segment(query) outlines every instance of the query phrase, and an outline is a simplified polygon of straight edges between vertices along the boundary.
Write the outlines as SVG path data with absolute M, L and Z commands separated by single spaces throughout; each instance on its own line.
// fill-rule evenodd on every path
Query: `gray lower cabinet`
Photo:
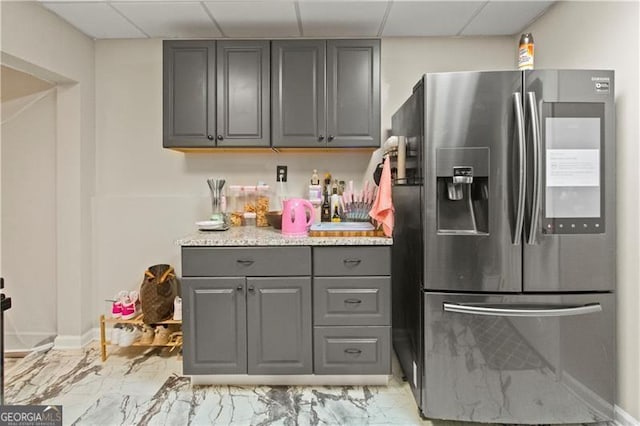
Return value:
M 216 59 L 215 52 L 216 41 L 207 40 L 165 41 L 163 45 L 163 147 L 210 147 L 215 146 L 216 119 L 215 78 Z
M 314 334 L 314 371 L 318 374 L 390 374 L 391 356 L 391 330 L 389 326 L 383 327 L 315 327 Z
M 390 247 L 333 246 L 324 247 L 182 247 L 183 330 L 184 334 L 183 365 L 184 374 L 201 375 L 236 374 L 267 375 L 345 374 L 386 375 L 391 374 L 391 310 Z
M 245 278 L 198 278 L 182 278 L 183 310 L 186 315 L 183 319 L 184 344 L 183 349 L 183 369 L 185 374 L 238 374 L 247 372 L 246 327 Z
M 391 304 L 390 247 L 371 247 L 346 246 L 342 247 L 314 247 L 313 253 L 314 325 L 314 373 L 319 374 L 391 374 Z
M 380 143 L 380 40 L 284 40 L 272 42 L 272 70 L 273 82 L 272 109 L 273 147 L 378 147 Z
M 248 374 L 311 374 L 313 369 L 312 360 L 311 281 L 310 277 L 294 277 L 260 278 L 247 278 L 247 326 Z
M 264 375 L 287 374 L 311 374 L 313 370 L 312 329 L 311 249 L 306 247 L 182 247 L 183 329 L 184 334 L 183 367 L 184 374 L 249 374 Z

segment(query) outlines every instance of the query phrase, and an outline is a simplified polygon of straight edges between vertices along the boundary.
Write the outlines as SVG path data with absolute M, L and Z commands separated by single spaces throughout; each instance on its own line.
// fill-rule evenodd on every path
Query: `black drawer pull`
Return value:
M 360 264 L 361 263 L 361 259 L 343 259 L 343 263 L 348 266 L 351 265 L 356 266 Z
M 238 259 L 237 262 L 238 263 L 244 266 L 250 266 L 255 262 L 252 260 L 248 260 Z
M 348 348 L 343 351 L 346 353 L 352 355 L 358 355 L 362 353 L 363 352 L 359 349 L 355 348 Z
M 344 303 L 351 304 L 359 304 L 363 302 L 359 299 L 348 298 L 350 299 L 344 299 Z

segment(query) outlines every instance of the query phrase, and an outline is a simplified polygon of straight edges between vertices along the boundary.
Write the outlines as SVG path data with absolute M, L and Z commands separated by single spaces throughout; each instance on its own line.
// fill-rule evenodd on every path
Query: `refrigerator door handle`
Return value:
M 528 244 L 532 245 L 536 243 L 536 235 L 538 231 L 538 225 L 540 210 L 540 199 L 542 172 L 541 153 L 541 144 L 539 120 L 536 98 L 535 92 L 527 92 L 527 99 L 530 112 L 530 116 L 533 140 L 533 183 L 532 206 L 531 223 L 528 238 Z
M 507 305 L 503 308 L 494 306 L 467 304 L 458 304 L 443 302 L 443 311 L 466 314 L 505 317 L 550 317 L 573 316 L 601 312 L 603 307 L 598 303 L 589 304 L 578 306 L 565 306 L 555 307 L 551 306 L 542 308 L 518 308 L 517 305 Z
M 518 168 L 519 186 L 516 217 L 515 230 L 513 240 L 513 245 L 520 245 L 522 236 L 524 221 L 525 199 L 526 177 L 526 149 L 525 138 L 524 113 L 521 94 L 516 91 L 513 96 L 518 137 L 518 152 L 519 164 Z

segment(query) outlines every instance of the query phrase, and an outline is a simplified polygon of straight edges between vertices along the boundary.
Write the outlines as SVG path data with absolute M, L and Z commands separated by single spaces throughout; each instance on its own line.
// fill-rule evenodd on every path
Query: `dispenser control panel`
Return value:
M 473 167 L 469 166 L 453 166 L 453 183 L 473 183 Z

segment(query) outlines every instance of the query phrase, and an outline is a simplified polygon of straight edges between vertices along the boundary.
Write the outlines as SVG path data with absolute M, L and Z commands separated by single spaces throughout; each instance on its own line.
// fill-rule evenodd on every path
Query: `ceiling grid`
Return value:
M 542 15 L 555 2 L 542 0 L 518 1 L 484 0 L 457 1 L 427 0 L 184 0 L 138 0 L 134 1 L 120 0 L 38 0 L 40 4 L 89 36 L 95 39 L 126 38 L 239 38 L 347 37 L 362 38 L 369 37 L 478 36 L 516 35 Z

